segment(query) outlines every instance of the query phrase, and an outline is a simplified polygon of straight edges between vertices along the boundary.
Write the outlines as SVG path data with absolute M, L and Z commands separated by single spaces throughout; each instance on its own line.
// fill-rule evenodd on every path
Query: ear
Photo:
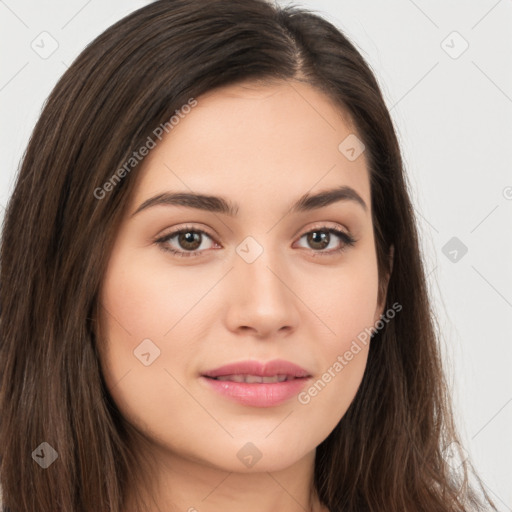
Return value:
M 386 301 L 387 291 L 390 278 L 393 269 L 394 259 L 394 245 L 391 245 L 389 252 L 389 271 L 386 275 L 382 284 L 379 284 L 379 289 L 382 288 L 381 293 L 381 302 L 377 306 L 374 319 L 374 323 L 378 321 L 384 312 L 385 305 Z

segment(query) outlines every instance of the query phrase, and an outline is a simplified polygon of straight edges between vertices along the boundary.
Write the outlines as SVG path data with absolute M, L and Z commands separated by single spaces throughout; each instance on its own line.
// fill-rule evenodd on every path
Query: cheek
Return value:
M 319 373 L 313 382 L 298 398 L 300 403 L 311 410 L 322 411 L 324 422 L 329 424 L 332 429 L 346 411 L 353 399 L 361 382 L 366 367 L 371 331 L 374 326 L 378 290 L 377 281 L 378 275 L 376 261 L 373 254 L 369 253 L 364 257 L 360 256 L 355 264 L 349 265 L 335 273 L 331 272 L 324 278 L 316 276 L 316 287 L 312 287 L 312 282 L 306 284 L 302 292 L 308 299 L 308 306 L 319 315 L 321 336 L 314 337 L 313 331 L 310 337 L 317 340 L 315 349 L 319 359 Z
M 345 350 L 350 341 L 366 329 L 374 325 L 377 308 L 378 282 L 377 264 L 375 256 L 371 251 L 361 252 L 352 254 L 339 268 L 326 268 L 318 270 L 314 273 L 301 272 L 301 278 L 296 278 L 295 283 L 302 283 L 301 287 L 296 288 L 297 294 L 305 298 L 305 303 L 318 319 L 315 325 L 320 325 L 320 329 L 323 334 L 321 338 L 324 353 L 332 357 L 333 351 Z
M 164 258 L 155 259 L 145 256 L 152 251 L 122 250 L 113 249 L 100 296 L 100 338 L 102 371 L 112 398 L 126 418 L 148 431 L 152 431 L 154 426 L 169 423 L 169 415 L 175 405 L 190 402 L 190 396 L 179 383 L 183 381 L 182 370 L 188 368 L 197 351 L 194 340 L 204 339 L 205 323 L 199 322 L 205 312 L 201 300 L 218 277 L 205 274 L 201 269 L 190 267 L 190 272 L 170 272 Z M 174 425 L 179 425 L 181 417 L 176 415 Z
M 110 324 L 113 317 L 118 324 L 136 338 L 141 338 L 154 336 L 162 337 L 177 323 L 208 289 L 209 281 L 198 271 L 169 273 L 169 265 L 155 264 L 155 258 L 149 258 L 151 251 L 125 251 L 121 253 L 114 253 L 110 261 L 104 282 L 102 297 L 102 303 L 111 314 L 107 320 Z M 159 260 L 165 262 L 164 257 Z

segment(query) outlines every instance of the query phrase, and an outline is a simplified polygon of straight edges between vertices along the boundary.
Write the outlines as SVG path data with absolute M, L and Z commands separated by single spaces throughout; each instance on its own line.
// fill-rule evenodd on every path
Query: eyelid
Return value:
M 211 238 L 215 238 L 217 236 L 208 229 L 201 224 L 189 223 L 183 223 L 163 231 L 163 234 L 160 234 L 155 237 L 154 240 L 165 238 L 176 235 L 180 232 L 188 231 L 192 231 L 202 233 L 207 235 Z
M 301 237 L 305 234 L 307 234 L 312 231 L 317 230 L 338 229 L 336 230 L 343 231 L 345 234 L 350 235 L 350 231 L 344 226 L 336 222 L 330 221 L 320 221 L 314 223 L 306 229 L 301 229 L 296 233 L 303 233 L 299 236 Z

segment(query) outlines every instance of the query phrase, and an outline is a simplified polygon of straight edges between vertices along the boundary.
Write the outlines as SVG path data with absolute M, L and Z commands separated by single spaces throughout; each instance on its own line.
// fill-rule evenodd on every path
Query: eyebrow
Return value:
M 151 207 L 159 205 L 176 206 L 181 206 L 203 210 L 227 215 L 232 217 L 236 216 L 239 210 L 239 204 L 231 202 L 222 197 L 196 193 L 176 192 L 165 192 L 150 198 L 144 201 L 131 216 L 132 217 L 138 213 Z M 344 201 L 349 201 L 359 205 L 366 212 L 368 208 L 365 202 L 354 188 L 347 186 L 340 186 L 340 187 L 323 191 L 313 194 L 307 193 L 300 197 L 291 207 L 290 212 L 292 213 L 305 212 L 325 207 L 337 202 Z

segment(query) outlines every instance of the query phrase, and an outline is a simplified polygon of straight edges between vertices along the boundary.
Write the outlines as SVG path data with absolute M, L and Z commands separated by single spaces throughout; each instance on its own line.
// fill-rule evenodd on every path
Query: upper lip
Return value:
M 286 375 L 290 377 L 300 378 L 305 377 L 310 377 L 310 374 L 304 368 L 285 360 L 277 359 L 266 362 L 262 362 L 251 360 L 237 362 L 231 363 L 209 371 L 202 373 L 203 376 L 215 378 L 215 377 L 231 375 L 251 375 L 265 377 L 269 377 L 277 375 Z

